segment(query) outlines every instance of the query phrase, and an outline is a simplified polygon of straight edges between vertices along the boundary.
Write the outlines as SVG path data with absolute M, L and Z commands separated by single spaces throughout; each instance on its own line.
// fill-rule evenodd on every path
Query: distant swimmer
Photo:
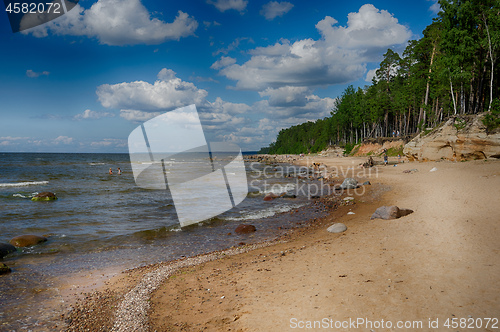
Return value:
M 117 168 L 118 172 L 118 175 L 121 175 L 122 173 L 121 169 L 119 168 Z
M 113 175 L 113 172 L 111 168 L 109 170 L 109 174 L 112 175 Z

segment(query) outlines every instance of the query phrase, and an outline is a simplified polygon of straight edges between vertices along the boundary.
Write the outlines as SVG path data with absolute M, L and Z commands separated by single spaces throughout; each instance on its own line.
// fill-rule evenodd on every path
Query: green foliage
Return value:
M 495 99 L 492 103 L 491 107 L 491 111 L 487 113 L 486 114 L 482 120 L 483 124 L 487 127 L 487 131 L 490 132 L 494 130 L 495 129 L 500 127 L 500 99 Z
M 389 156 L 396 156 L 400 155 L 403 156 L 403 146 L 398 146 L 400 147 L 396 147 L 390 148 L 388 149 L 387 154 Z
M 264 147 L 260 149 L 258 153 L 259 154 L 269 154 L 270 148 L 271 147 Z
M 465 128 L 467 123 L 466 119 L 456 118 L 453 125 L 455 127 L 457 131 L 459 131 Z
M 331 145 L 345 146 L 349 153 L 355 144 L 365 139 L 392 136 L 393 132 L 399 131 L 401 135 L 427 134 L 442 121 L 451 116 L 482 113 L 488 110 L 492 98 L 492 110 L 484 118 L 483 122 L 490 131 L 500 126 L 500 89 L 498 89 L 500 69 L 496 62 L 500 47 L 500 0 L 438 0 L 442 10 L 434 21 L 423 32 L 423 39 L 409 41 L 405 50 L 401 55 L 390 49 L 385 53 L 371 85 L 363 88 L 348 86 L 336 102 L 330 117 L 302 124 L 281 130 L 275 142 L 269 146 L 269 153 L 283 154 L 316 153 Z M 466 125 L 458 121 L 454 124 L 459 131 Z
M 356 153 L 360 146 L 354 143 L 347 143 L 344 148 L 344 155 L 348 155 Z

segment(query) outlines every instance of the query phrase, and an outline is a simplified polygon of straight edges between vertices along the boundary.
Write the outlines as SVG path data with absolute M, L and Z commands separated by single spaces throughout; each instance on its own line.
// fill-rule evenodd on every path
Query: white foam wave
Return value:
M 223 219 L 235 221 L 244 220 L 252 220 L 266 218 L 273 216 L 277 214 L 287 212 L 301 207 L 307 204 L 305 202 L 304 204 L 284 205 L 278 206 L 274 206 L 263 210 L 257 211 L 253 211 L 249 212 L 243 211 L 241 216 L 237 217 L 228 217 Z
M 35 181 L 31 182 L 27 182 L 9 183 L 0 183 L 0 187 L 18 187 L 34 185 L 45 185 L 49 183 L 49 181 Z
M 94 166 L 95 165 L 105 165 L 105 163 L 95 162 L 96 163 L 92 162 L 87 164 Z

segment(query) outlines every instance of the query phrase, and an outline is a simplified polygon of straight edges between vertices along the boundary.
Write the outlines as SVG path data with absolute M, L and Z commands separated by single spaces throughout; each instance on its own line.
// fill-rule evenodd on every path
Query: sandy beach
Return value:
M 281 331 L 303 329 L 311 330 L 410 331 L 463 331 L 464 326 L 451 327 L 453 322 L 476 330 L 493 331 L 500 328 L 500 234 L 498 198 L 500 194 L 500 161 L 482 161 L 405 163 L 396 166 L 376 166 L 378 171 L 368 178 L 371 184 L 362 195 L 354 195 L 354 204 L 340 207 L 325 218 L 312 223 L 308 227 L 290 231 L 288 235 L 275 243 L 234 248 L 225 253 L 217 253 L 126 271 L 108 281 L 96 292 L 85 294 L 63 318 L 69 331 L 131 331 Z M 355 173 L 365 158 L 343 158 L 315 157 L 301 162 L 325 164 L 328 169 L 354 167 Z M 410 215 L 393 220 L 369 219 L 375 209 L 383 205 L 393 205 L 414 210 Z M 348 230 L 339 234 L 327 233 L 326 228 L 336 222 L 344 223 Z

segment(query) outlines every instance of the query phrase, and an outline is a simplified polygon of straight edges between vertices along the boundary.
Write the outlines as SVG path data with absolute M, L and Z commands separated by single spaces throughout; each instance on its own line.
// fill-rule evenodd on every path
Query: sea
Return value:
M 308 182 L 306 169 L 284 164 L 267 164 L 245 160 L 244 166 L 248 182 L 248 195 L 240 204 L 218 216 L 181 228 L 170 190 L 140 188 L 135 182 L 129 154 L 33 153 L 0 153 L 0 242 L 7 243 L 14 237 L 25 234 L 44 235 L 49 241 L 32 247 L 22 248 L 0 260 L 12 269 L 11 273 L 0 276 L 0 331 L 39 331 L 51 330 L 47 324 L 69 307 L 62 290 L 64 285 L 76 283 L 87 275 L 91 277 L 100 271 L 118 271 L 191 256 L 231 247 L 276 239 L 290 229 L 302 225 L 307 220 L 325 215 L 324 209 L 314 207 L 307 191 L 297 190 Z M 192 209 L 199 211 L 200 204 L 209 216 L 213 214 L 207 201 L 214 200 L 214 210 L 218 207 L 215 198 L 193 194 Z M 239 224 L 253 224 L 258 231 L 248 235 L 236 235 L 234 231 Z M 59 199 L 53 201 L 31 201 L 32 196 L 42 192 L 54 192 Z M 296 198 L 280 198 L 265 202 L 264 197 L 271 192 L 279 195 L 284 193 L 295 194 Z M 171 160 L 170 163 L 182 163 L 182 160 Z

